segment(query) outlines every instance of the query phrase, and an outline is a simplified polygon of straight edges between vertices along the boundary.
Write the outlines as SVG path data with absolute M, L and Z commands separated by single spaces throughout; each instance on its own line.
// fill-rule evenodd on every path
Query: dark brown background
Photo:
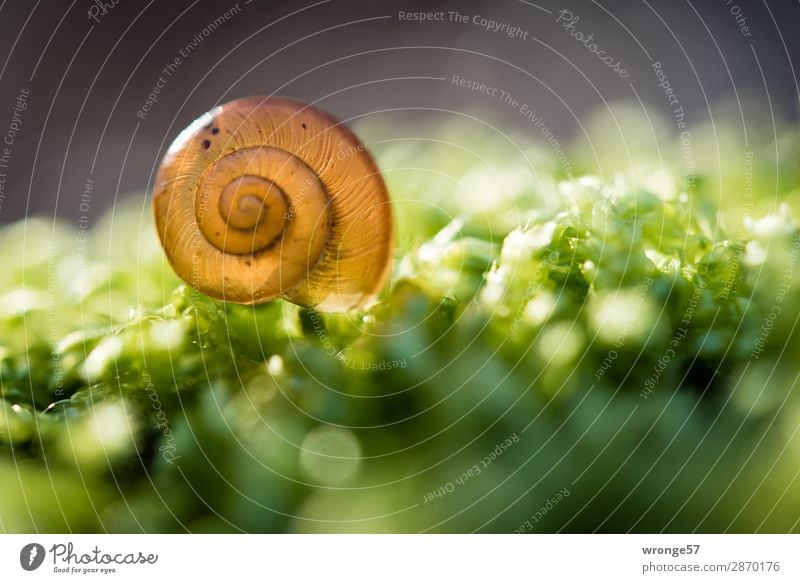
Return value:
M 447 77 L 468 72 L 471 77 L 495 84 L 534 103 L 563 143 L 576 133 L 577 120 L 606 100 L 635 99 L 629 81 L 643 100 L 666 112 L 666 103 L 635 36 L 655 59 L 661 61 L 695 122 L 713 115 L 715 103 L 738 92 L 745 97 L 743 115 L 760 121 L 770 107 L 782 120 L 797 120 L 798 93 L 795 66 L 800 58 L 800 3 L 739 1 L 753 37 L 743 38 L 725 0 L 662 0 L 537 2 L 554 12 L 566 7 L 581 16 L 580 30 L 592 31 L 607 53 L 624 60 L 632 75 L 623 82 L 554 23 L 554 17 L 520 0 L 485 2 L 451 2 L 331 0 L 287 17 L 315 1 L 239 1 L 241 11 L 198 45 L 169 80 L 144 121 L 136 116 L 163 69 L 201 30 L 236 3 L 225 0 L 121 1 L 96 23 L 87 18 L 90 0 L 48 1 L 9 0 L 0 6 L 0 136 L 5 136 L 19 90 L 30 90 L 29 105 L 13 147 L 0 218 L 2 224 L 33 213 L 78 218 L 80 199 L 87 177 L 95 180 L 92 221 L 122 193 L 147 189 L 166 145 L 190 120 L 220 102 L 244 95 L 278 93 L 310 101 L 319 99 L 322 107 L 345 119 L 359 115 L 387 116 L 379 110 L 417 108 L 456 110 L 473 107 L 480 99 L 445 82 L 422 79 L 390 79 L 400 77 Z M 471 15 L 476 13 L 521 26 L 540 41 L 522 42 L 466 24 L 398 22 L 397 11 L 454 10 Z M 515 123 L 514 112 L 495 103 L 486 103 L 492 121 Z M 405 116 L 445 120 L 448 113 L 410 109 Z M 387 15 L 392 18 L 354 22 Z

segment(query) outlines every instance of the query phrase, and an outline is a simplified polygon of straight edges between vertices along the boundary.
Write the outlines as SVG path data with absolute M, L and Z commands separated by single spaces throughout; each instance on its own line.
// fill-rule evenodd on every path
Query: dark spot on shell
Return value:
M 219 132 L 220 131 L 218 127 L 214 127 L 211 131 L 213 135 L 217 135 Z
M 305 123 L 302 123 L 302 127 L 303 129 L 307 129 L 307 127 Z
M 251 261 L 247 260 L 245 261 L 245 265 L 250 266 L 251 266 Z
M 211 145 L 211 141 L 207 139 L 205 140 L 203 140 L 202 144 L 204 149 L 208 149 Z

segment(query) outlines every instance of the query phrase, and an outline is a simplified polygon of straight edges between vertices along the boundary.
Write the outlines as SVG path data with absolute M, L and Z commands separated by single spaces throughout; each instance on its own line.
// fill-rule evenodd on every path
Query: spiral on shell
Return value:
M 393 238 L 392 215 L 387 188 L 373 159 L 359 139 L 343 124 L 317 108 L 286 98 L 250 97 L 224 104 L 198 118 L 177 137 L 165 156 L 156 179 L 153 206 L 156 228 L 168 259 L 180 278 L 207 295 L 227 301 L 248 304 L 265 302 L 279 297 L 323 311 L 341 311 L 364 305 L 380 291 L 389 273 Z

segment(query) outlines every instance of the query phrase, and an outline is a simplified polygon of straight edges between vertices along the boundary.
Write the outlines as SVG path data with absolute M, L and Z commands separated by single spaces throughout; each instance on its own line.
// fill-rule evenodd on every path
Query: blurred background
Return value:
M 799 458 L 800 244 L 799 3 L 737 0 L 519 0 L 475 2 L 331 0 L 0 1 L 0 316 L 0 532 L 418 532 L 624 532 L 784 532 L 800 530 Z M 396 241 L 391 280 L 373 307 L 328 315 L 278 300 L 253 307 L 215 301 L 183 285 L 168 264 L 150 221 L 149 193 L 162 156 L 183 127 L 214 106 L 240 97 L 275 94 L 312 102 L 350 124 L 375 156 L 392 196 Z
M 547 146 L 543 134 L 498 97 L 502 90 L 530 106 L 573 160 L 584 142 L 602 150 L 603 140 L 628 143 L 632 149 L 655 148 L 678 131 L 664 90 L 652 64 L 659 63 L 692 126 L 731 119 L 734 135 L 714 135 L 718 145 L 728 139 L 746 143 L 754 132 L 772 132 L 798 119 L 798 80 L 793 65 L 800 57 L 800 4 L 795 2 L 659 1 L 575 1 L 565 4 L 548 1 L 456 2 L 401 0 L 220 1 L 202 0 L 93 2 L 89 0 L 34 2 L 15 0 L 0 5 L 0 139 L 11 139 L 3 160 L 0 223 L 7 223 L 32 213 L 95 222 L 120 194 L 151 189 L 154 172 L 167 145 L 187 123 L 216 104 L 247 95 L 275 93 L 313 102 L 354 124 L 379 121 L 382 140 L 399 136 L 408 121 L 442 123 L 474 110 L 488 123 L 519 127 Z M 630 73 L 624 78 L 614 73 L 569 32 L 594 33 L 594 41 Z M 451 82 L 454 75 L 498 89 L 496 96 L 470 91 Z M 444 21 L 406 22 L 401 13 L 444 11 Z M 482 23 L 484 18 L 519 28 L 513 38 Z M 555 23 L 563 9 L 578 17 L 571 30 Z M 613 104 L 625 102 L 638 122 L 627 123 Z M 89 181 L 93 197 L 88 215 L 79 209 Z M 642 144 L 642 124 L 653 124 L 655 140 Z M 468 16 L 467 22 L 451 21 L 449 11 Z M 25 110 L 15 106 L 23 94 Z M 157 88 L 154 102 L 147 98 Z

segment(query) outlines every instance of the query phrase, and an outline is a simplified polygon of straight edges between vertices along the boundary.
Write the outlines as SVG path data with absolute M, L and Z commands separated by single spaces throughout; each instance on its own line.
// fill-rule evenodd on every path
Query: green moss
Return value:
M 375 306 L 346 314 L 322 314 L 278 301 L 256 307 L 228 305 L 204 297 L 179 282 L 166 264 L 139 198 L 100 222 L 83 247 L 73 228 L 32 219 L 0 230 L 0 282 L 0 523 L 6 531 L 513 531 L 565 487 L 571 494 L 532 528 L 539 531 L 798 530 L 800 497 L 793 493 L 800 414 L 795 388 L 796 320 L 800 305 L 800 230 L 786 207 L 726 230 L 706 191 L 693 192 L 695 205 L 674 179 L 666 190 L 595 178 L 565 179 L 554 169 L 526 183 L 527 166 L 503 165 L 506 192 L 480 213 L 480 196 L 454 196 L 501 186 L 475 159 L 457 164 L 448 159 L 441 166 L 467 183 L 427 193 L 426 182 L 391 179 L 399 219 L 398 252 L 391 284 Z M 410 153 L 396 150 L 379 153 L 383 166 L 404 166 Z M 444 160 L 421 150 L 416 159 Z M 493 458 L 498 442 L 513 443 Z M 425 207 L 421 200 L 447 201 Z

